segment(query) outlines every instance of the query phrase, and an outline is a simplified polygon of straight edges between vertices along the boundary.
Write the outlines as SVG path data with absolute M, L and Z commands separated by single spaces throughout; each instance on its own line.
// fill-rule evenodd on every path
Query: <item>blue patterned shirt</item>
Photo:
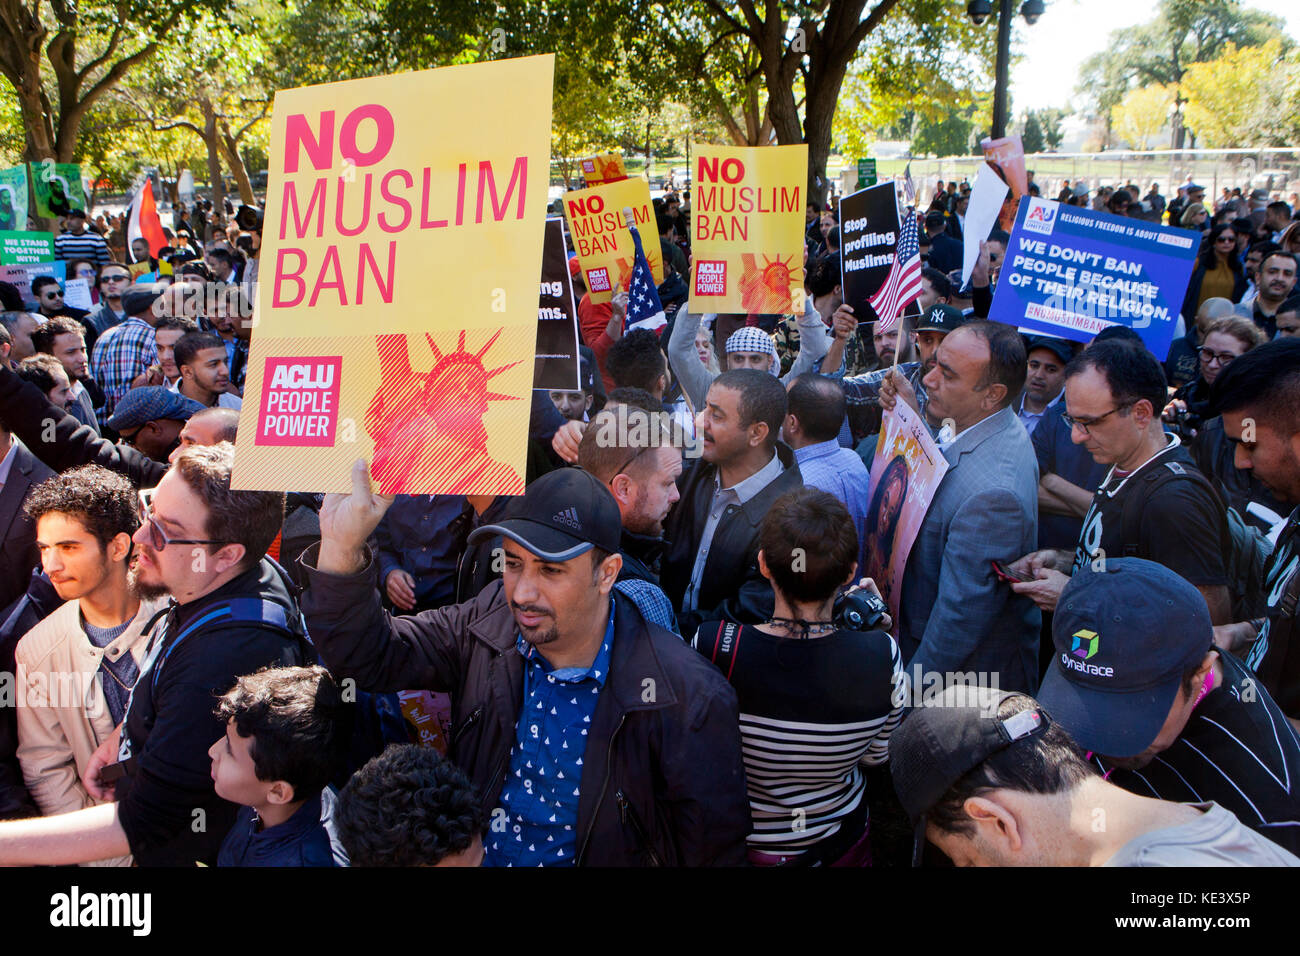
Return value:
M 659 586 L 649 581 L 638 578 L 625 578 L 616 582 L 615 589 L 630 599 L 638 608 L 647 622 L 656 624 L 673 633 L 678 634 L 678 627 L 671 602 Z
M 148 367 L 158 361 L 155 344 L 153 327 L 137 316 L 130 316 L 118 325 L 111 327 L 96 340 L 90 364 L 91 373 L 103 389 L 105 401 L 100 417 L 100 424 L 105 426 L 117 403 L 130 388 L 133 380 Z
M 577 849 L 577 818 L 583 760 L 589 730 L 599 695 L 607 680 L 614 630 L 614 605 L 611 600 L 609 620 L 602 645 L 590 667 L 554 669 L 534 645 L 517 636 L 516 647 L 525 660 L 524 699 L 516 727 L 516 741 L 511 751 L 507 780 L 499 798 L 507 820 L 505 832 L 489 829 L 484 866 L 574 866 Z

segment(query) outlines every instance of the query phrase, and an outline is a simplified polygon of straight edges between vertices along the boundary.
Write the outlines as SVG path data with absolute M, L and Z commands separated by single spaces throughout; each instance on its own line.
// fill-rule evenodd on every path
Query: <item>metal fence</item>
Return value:
M 1293 202 L 1292 193 L 1300 193 L 1300 147 L 1247 150 L 1170 150 L 1087 153 L 1042 153 L 1026 156 L 1026 164 L 1044 196 L 1054 198 L 1066 180 L 1072 185 L 1082 180 L 1092 191 L 1099 187 L 1134 183 L 1145 193 L 1153 182 L 1159 183 L 1161 192 L 1171 199 L 1177 187 L 1190 180 L 1206 187 L 1208 201 L 1218 201 L 1222 189 L 1240 187 L 1247 196 L 1252 189 L 1264 189 L 1273 197 Z M 936 179 L 973 181 L 981 156 L 910 160 L 912 175 L 919 193 L 934 186 Z

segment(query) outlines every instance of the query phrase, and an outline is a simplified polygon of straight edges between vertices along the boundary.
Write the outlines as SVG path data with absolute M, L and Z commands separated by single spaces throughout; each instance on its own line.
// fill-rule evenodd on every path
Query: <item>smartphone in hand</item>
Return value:
M 1004 565 L 997 561 L 992 561 L 991 563 L 996 577 L 1007 583 L 1023 583 L 1033 579 L 1032 578 L 1020 575 L 1011 571 Z

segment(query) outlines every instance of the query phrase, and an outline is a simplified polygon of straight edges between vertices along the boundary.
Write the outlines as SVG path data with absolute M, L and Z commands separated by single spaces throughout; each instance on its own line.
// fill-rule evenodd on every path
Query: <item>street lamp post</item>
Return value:
M 996 54 L 994 104 L 992 120 L 992 137 L 996 139 L 1004 137 L 1008 118 L 1007 101 L 1009 81 L 1009 51 L 1013 13 L 1011 0 L 998 0 L 997 49 Z M 991 0 L 971 0 L 967 5 L 967 16 L 977 25 L 982 24 L 993 12 Z M 1044 12 L 1045 6 L 1043 0 L 1025 0 L 1019 11 L 1029 25 L 1034 24 Z

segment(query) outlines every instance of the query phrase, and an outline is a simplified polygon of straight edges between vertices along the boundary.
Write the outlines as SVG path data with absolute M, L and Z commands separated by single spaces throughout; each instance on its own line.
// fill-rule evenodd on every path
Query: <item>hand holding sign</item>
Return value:
M 887 411 L 893 411 L 899 398 L 919 414 L 919 404 L 915 390 L 905 376 L 894 366 L 882 379 L 879 399 L 881 407 Z
M 327 494 L 320 510 L 321 543 L 317 567 L 322 572 L 344 575 L 356 574 L 365 565 L 365 544 L 395 499 L 395 495 L 382 495 L 372 493 L 369 464 L 363 459 L 358 459 L 352 466 L 351 475 L 352 489 L 349 494 Z

